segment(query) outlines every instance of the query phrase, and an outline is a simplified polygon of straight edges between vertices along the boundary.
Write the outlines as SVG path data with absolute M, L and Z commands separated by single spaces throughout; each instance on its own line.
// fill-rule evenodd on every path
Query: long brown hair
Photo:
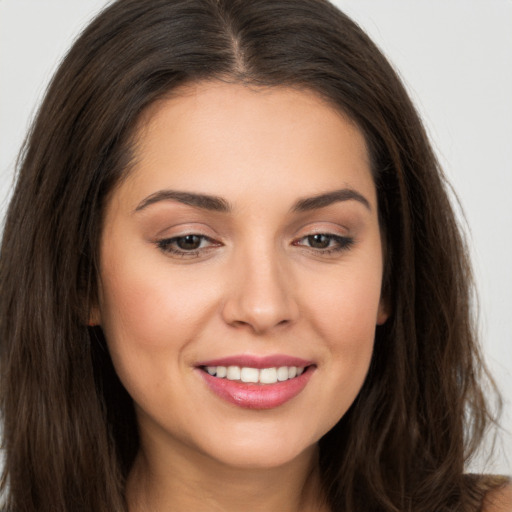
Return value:
M 393 314 L 386 324 L 377 328 L 374 353 L 366 383 L 349 411 L 320 442 L 320 462 L 325 493 L 333 511 L 467 511 L 481 499 L 476 481 L 463 477 L 464 465 L 479 444 L 491 417 L 479 381 L 487 375 L 478 350 L 472 318 L 471 274 L 465 245 L 447 196 L 446 183 L 417 114 L 393 68 L 359 27 L 325 0 L 118 0 L 97 17 L 76 41 L 54 77 L 21 154 L 17 184 L 7 215 L 1 251 L 0 278 L 1 401 L 5 458 L 2 484 L 9 512 L 108 512 L 125 510 L 124 484 L 139 446 L 132 402 L 114 372 L 100 327 L 87 327 L 88 312 L 97 299 L 98 247 L 104 206 L 113 188 L 130 171 L 130 141 L 143 110 L 184 83 L 215 79 L 258 85 L 296 87 L 314 91 L 353 119 L 364 133 L 370 151 L 386 251 L 383 294 Z

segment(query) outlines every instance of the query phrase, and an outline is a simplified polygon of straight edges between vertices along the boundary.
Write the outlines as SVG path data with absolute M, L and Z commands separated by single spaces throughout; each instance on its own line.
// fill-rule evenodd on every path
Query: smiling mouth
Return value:
M 221 379 L 245 383 L 262 384 L 275 384 L 279 382 L 283 382 L 300 377 L 308 367 L 287 366 L 260 368 L 233 366 L 204 366 L 200 368 L 211 376 Z
M 220 360 L 204 362 L 196 367 L 208 388 L 217 396 L 233 405 L 247 409 L 272 409 L 280 406 L 291 400 L 300 393 L 307 385 L 316 369 L 316 365 L 314 362 L 288 356 L 254 357 L 241 355 Z

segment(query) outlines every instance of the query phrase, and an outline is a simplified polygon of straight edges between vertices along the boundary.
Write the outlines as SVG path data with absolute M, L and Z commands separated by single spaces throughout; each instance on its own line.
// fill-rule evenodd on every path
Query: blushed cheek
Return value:
M 125 351 L 130 347 L 136 351 L 140 350 L 142 357 L 150 357 L 158 352 L 179 350 L 202 326 L 213 301 L 214 287 L 203 288 L 185 280 L 178 275 L 170 275 L 145 266 L 137 266 L 136 262 L 128 261 L 126 265 L 119 261 L 110 272 L 106 269 L 104 279 L 104 288 L 101 307 L 102 321 L 109 345 L 123 345 L 118 348 Z
M 172 370 L 173 358 L 165 357 L 164 353 L 177 350 L 173 346 L 173 329 L 163 323 L 162 304 L 158 305 L 154 291 L 145 286 L 143 281 L 139 281 L 132 276 L 128 279 L 125 274 L 121 277 L 112 274 L 104 278 L 104 289 L 101 306 L 102 326 L 108 347 L 116 372 L 129 393 L 136 402 L 144 403 L 163 383 Z
M 370 270 L 370 274 L 364 272 L 360 275 L 355 271 L 349 279 L 338 280 L 337 285 L 331 285 L 327 291 L 318 296 L 316 302 L 315 327 L 321 336 L 329 345 L 329 350 L 333 358 L 349 373 L 353 372 L 366 374 L 373 350 L 377 317 L 380 300 L 380 276 L 376 272 L 373 278 Z

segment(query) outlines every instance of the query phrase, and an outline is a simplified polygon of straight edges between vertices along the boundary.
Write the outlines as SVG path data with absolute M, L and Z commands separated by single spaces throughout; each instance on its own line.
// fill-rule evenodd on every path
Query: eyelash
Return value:
M 204 235 L 192 233 L 184 235 L 165 239 L 157 241 L 157 245 L 159 249 L 166 253 L 169 253 L 175 256 L 182 257 L 189 257 L 191 258 L 200 256 L 203 253 L 214 247 L 220 246 L 222 244 Z M 196 249 L 187 250 L 178 247 L 179 240 L 180 241 L 190 237 L 195 237 L 200 239 L 200 246 Z M 207 247 L 200 247 L 205 242 L 212 244 Z
M 184 235 L 160 240 L 156 242 L 157 247 L 165 253 L 184 258 L 193 258 L 198 257 L 215 247 L 221 246 L 222 244 L 205 235 L 192 233 Z M 300 238 L 292 243 L 292 245 L 302 247 L 316 254 L 323 255 L 328 255 L 350 250 L 356 241 L 351 237 L 347 237 L 326 233 L 314 233 Z M 179 242 L 191 237 L 199 239 L 200 244 L 198 248 L 189 250 L 178 247 Z M 299 243 L 306 240 L 311 244 L 314 237 L 323 237 L 327 238 L 328 246 L 324 248 L 316 248 Z M 207 247 L 201 247 L 204 242 L 210 243 Z M 334 241 L 335 246 L 331 246 Z
M 355 242 L 354 238 L 337 235 L 333 234 L 325 233 L 316 233 L 307 235 L 299 239 L 292 244 L 304 247 L 309 250 L 322 255 L 327 255 L 347 251 L 353 246 Z M 314 237 L 327 237 L 329 244 L 329 246 L 325 248 L 317 248 L 309 246 L 304 246 L 298 243 L 299 242 L 304 240 L 308 240 L 311 244 L 311 240 Z M 333 241 L 335 244 L 334 246 L 330 246 Z

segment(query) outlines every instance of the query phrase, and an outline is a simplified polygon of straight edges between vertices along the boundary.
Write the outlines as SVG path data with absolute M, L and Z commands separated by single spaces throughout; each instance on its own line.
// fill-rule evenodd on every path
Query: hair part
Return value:
M 478 347 L 472 317 L 471 273 L 466 248 L 446 193 L 446 184 L 417 113 L 393 68 L 359 27 L 325 0 L 117 0 L 90 24 L 70 50 L 51 83 L 22 153 L 17 185 L 8 212 L 2 243 L 0 270 L 0 400 L 4 424 L 5 464 L 2 483 L 10 512 L 125 511 L 124 484 L 139 446 L 133 403 L 113 369 L 101 328 L 86 326 L 92 308 L 97 302 L 99 246 L 104 208 L 113 189 L 130 170 L 137 125 L 147 108 L 187 84 L 208 80 L 227 80 L 252 86 L 304 88 L 315 92 L 353 120 L 365 136 L 371 158 L 386 249 L 383 295 L 391 308 L 391 319 L 377 329 L 374 354 L 366 381 L 351 409 L 320 442 L 320 458 L 324 489 L 332 510 L 436 511 L 475 510 L 469 495 L 480 495 L 473 481 L 463 477 L 465 463 L 480 442 L 492 416 L 483 395 L 480 380 L 487 375 Z

